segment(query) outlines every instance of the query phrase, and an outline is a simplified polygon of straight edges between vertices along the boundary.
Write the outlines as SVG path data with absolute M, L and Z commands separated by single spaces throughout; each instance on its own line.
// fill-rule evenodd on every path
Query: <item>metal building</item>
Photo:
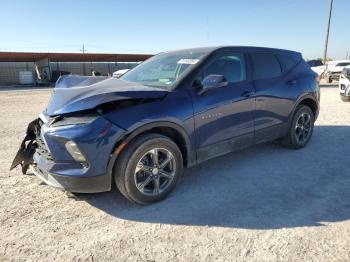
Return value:
M 0 52 L 0 85 L 15 85 L 20 84 L 23 79 L 23 76 L 32 76 L 33 80 L 33 84 L 48 84 L 56 80 L 59 75 L 69 73 L 81 75 L 91 75 L 93 71 L 100 73 L 102 75 L 107 75 L 111 74 L 115 71 L 121 69 L 133 68 L 136 65 L 152 56 L 147 54 L 116 54 L 84 53 L 39 53 L 5 52 Z

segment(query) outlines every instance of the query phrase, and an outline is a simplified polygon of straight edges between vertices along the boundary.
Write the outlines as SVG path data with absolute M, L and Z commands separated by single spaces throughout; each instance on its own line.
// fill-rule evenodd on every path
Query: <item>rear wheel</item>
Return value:
M 303 105 L 299 105 L 293 117 L 291 125 L 288 133 L 281 141 L 283 145 L 290 148 L 297 149 L 305 147 L 309 141 L 312 135 L 314 126 L 314 115 L 310 107 Z
M 332 83 L 332 80 L 331 75 L 326 73 L 327 74 L 324 74 L 326 82 L 327 83 Z
M 350 100 L 350 96 L 343 96 L 341 95 L 340 97 L 342 101 L 347 102 L 349 102 Z
M 139 137 L 132 141 L 122 152 L 114 168 L 114 176 L 116 184 L 120 192 L 128 199 L 139 204 L 146 204 L 158 201 L 164 199 L 174 188 L 183 170 L 183 162 L 181 152 L 176 144 L 170 138 L 157 134 L 147 134 Z

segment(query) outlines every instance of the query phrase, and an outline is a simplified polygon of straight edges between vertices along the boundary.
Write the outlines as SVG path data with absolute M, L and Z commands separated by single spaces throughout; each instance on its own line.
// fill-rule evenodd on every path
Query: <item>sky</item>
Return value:
M 131 0 L 115 1 L 65 0 L 48 1 L 34 0 L 1 0 L 0 7 L 0 51 L 67 52 L 81 52 L 83 43 L 88 53 L 100 52 L 123 53 L 157 53 L 169 50 L 194 47 L 225 45 L 265 46 L 295 50 L 303 53 L 304 58 L 313 58 L 322 57 L 323 52 L 329 4 L 329 0 L 180 0 L 173 1 L 161 0 Z M 328 56 L 334 59 L 344 59 L 348 51 L 350 57 L 350 31 L 349 22 L 350 0 L 334 0 L 333 11 L 329 41 L 329 49 Z

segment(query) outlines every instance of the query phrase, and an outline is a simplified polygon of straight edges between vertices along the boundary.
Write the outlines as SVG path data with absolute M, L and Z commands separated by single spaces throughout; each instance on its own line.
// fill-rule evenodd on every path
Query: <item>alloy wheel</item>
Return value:
M 303 112 L 305 113 L 300 114 L 300 115 L 296 121 L 295 132 L 296 139 L 299 144 L 303 144 L 307 142 L 311 134 L 312 129 L 311 118 L 310 114 Z
M 135 184 L 138 190 L 143 194 L 149 196 L 156 196 L 160 194 L 166 190 L 171 184 L 175 176 L 176 172 L 176 164 L 175 159 L 172 153 L 168 150 L 164 148 L 153 148 L 144 154 L 138 162 L 136 166 L 134 174 L 134 178 Z

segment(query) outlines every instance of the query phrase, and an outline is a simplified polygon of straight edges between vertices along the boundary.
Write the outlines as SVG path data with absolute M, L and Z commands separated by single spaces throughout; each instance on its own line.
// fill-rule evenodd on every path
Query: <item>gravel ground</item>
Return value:
M 176 190 L 165 201 L 146 207 L 135 206 L 126 201 L 115 189 L 111 192 L 96 194 L 83 194 L 71 199 L 63 192 L 45 185 L 32 175 L 22 176 L 19 168 L 9 173 L 9 167 L 29 121 L 35 118 L 45 106 L 49 98 L 49 92 L 44 90 L 28 92 L 0 92 L 0 137 L 1 141 L 0 166 L 0 261 L 16 260 L 103 261 L 107 260 L 124 261 L 271 261 L 350 261 L 350 251 L 350 104 L 340 101 L 337 87 L 326 87 L 322 89 L 321 110 L 310 144 L 304 149 L 295 151 L 285 149 L 274 143 L 269 143 L 214 159 L 187 170 Z

